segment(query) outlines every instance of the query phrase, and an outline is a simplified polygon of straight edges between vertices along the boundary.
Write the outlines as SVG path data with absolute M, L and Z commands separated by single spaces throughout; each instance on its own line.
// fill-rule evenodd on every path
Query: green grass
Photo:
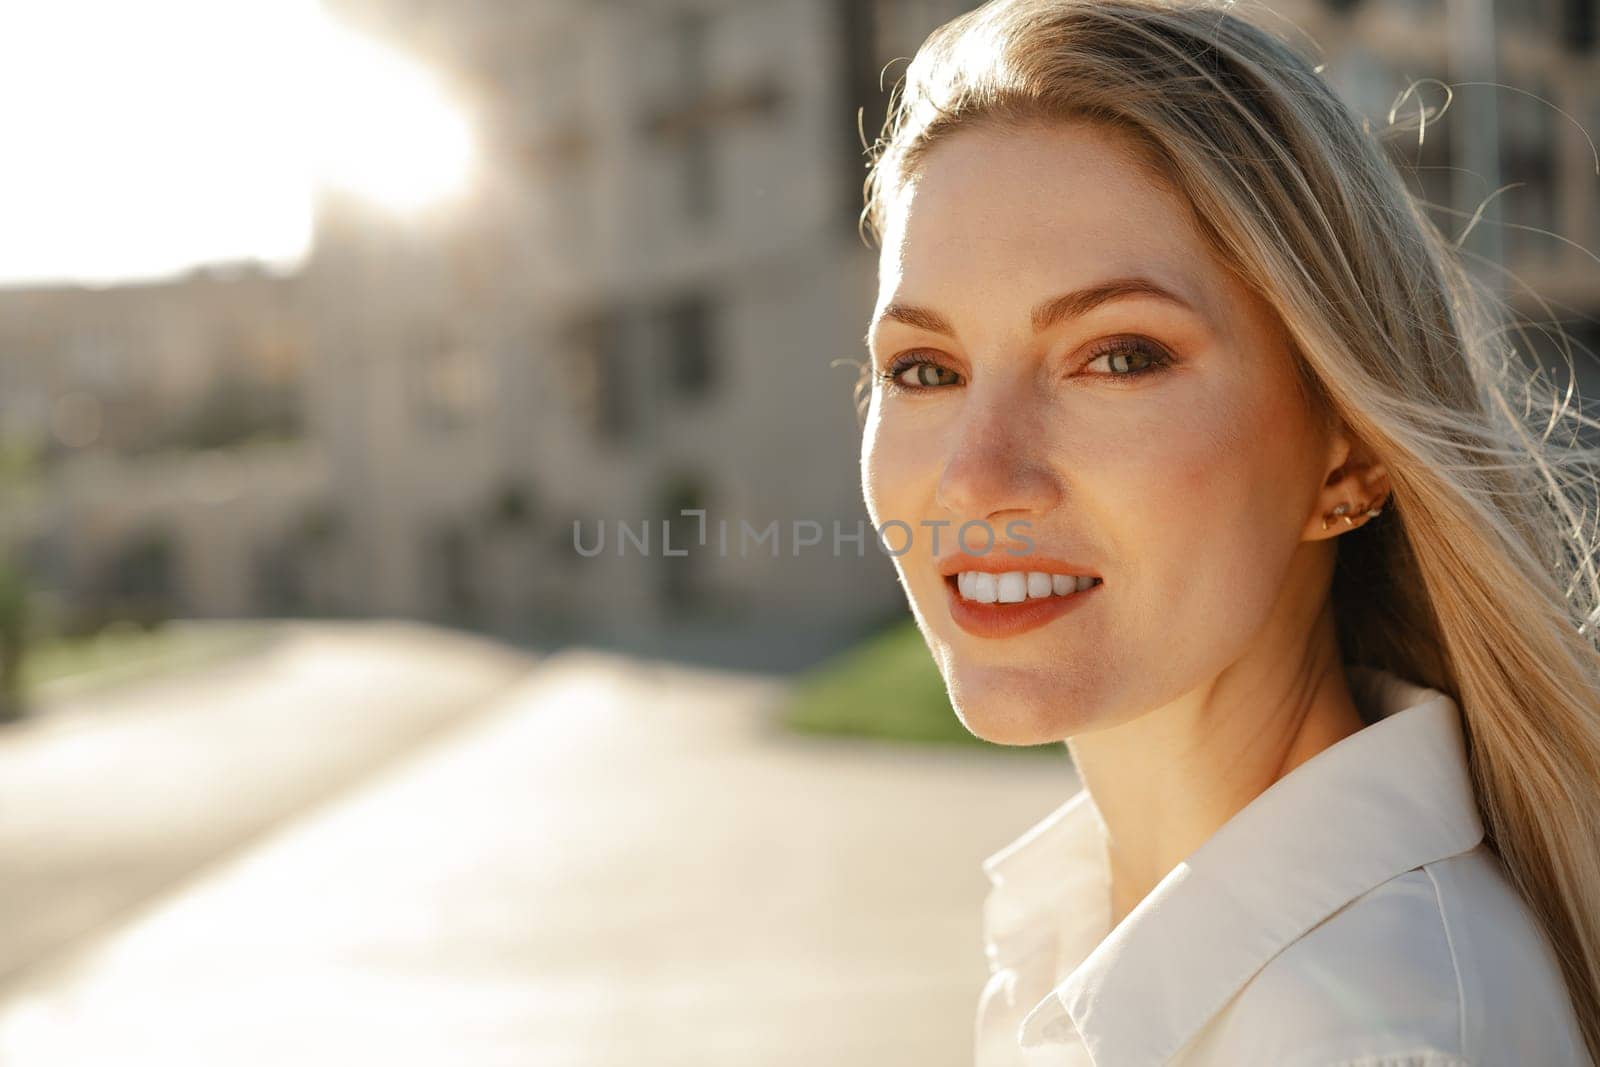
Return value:
M 113 623 L 92 636 L 42 640 L 29 646 L 24 655 L 21 678 L 25 693 L 32 695 L 64 696 L 91 688 L 141 677 L 169 669 L 197 666 L 265 642 L 271 628 L 247 622 L 216 621 L 203 623 L 169 622 L 150 630 L 129 622 Z
M 999 746 L 975 737 L 956 717 L 940 675 L 919 629 L 909 620 L 890 627 L 812 670 L 797 682 L 782 717 L 786 727 L 803 733 L 845 735 L 918 743 L 962 744 L 990 749 L 1061 752 L 1061 745 Z

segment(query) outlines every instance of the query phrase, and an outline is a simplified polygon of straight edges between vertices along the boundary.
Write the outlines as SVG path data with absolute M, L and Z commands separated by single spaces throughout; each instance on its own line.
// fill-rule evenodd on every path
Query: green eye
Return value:
M 911 381 L 907 383 L 920 387 L 933 387 L 943 384 L 950 384 L 955 376 L 954 372 L 930 363 L 918 363 L 909 368 Z
M 1089 362 L 1090 365 L 1104 360 L 1108 369 L 1101 376 L 1116 378 L 1131 378 L 1159 370 L 1172 362 L 1171 357 L 1157 347 L 1138 339 L 1123 338 L 1114 340 L 1100 348 Z
M 929 390 L 952 384 L 960 379 L 958 373 L 931 361 L 919 354 L 911 353 L 896 359 L 890 367 L 878 375 L 879 379 L 891 387 L 910 392 Z

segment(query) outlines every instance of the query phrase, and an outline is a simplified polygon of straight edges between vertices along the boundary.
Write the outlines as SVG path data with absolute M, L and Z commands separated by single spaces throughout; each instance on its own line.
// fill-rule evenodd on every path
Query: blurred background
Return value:
M 962 1064 L 982 979 L 980 862 L 1073 793 L 1076 782 L 1060 746 L 1008 751 L 973 740 L 954 718 L 885 555 L 845 538 L 864 528 L 853 389 L 875 291 L 875 254 L 858 233 L 865 155 L 906 61 L 931 29 L 975 4 L 935 0 L 0 0 L 0 904 L 0 1064 L 347 1062 L 353 1056 L 470 1064 Z M 1369 121 L 1445 233 L 1463 244 L 1521 322 L 1522 354 L 1548 367 L 1572 353 L 1581 396 L 1600 390 L 1600 5 L 1593 0 L 1284 0 L 1240 9 L 1322 55 L 1328 78 Z M 697 538 L 690 509 L 734 530 L 729 552 L 666 553 Z M 739 523 L 780 536 L 738 551 Z M 794 523 L 817 523 L 820 543 L 797 546 Z

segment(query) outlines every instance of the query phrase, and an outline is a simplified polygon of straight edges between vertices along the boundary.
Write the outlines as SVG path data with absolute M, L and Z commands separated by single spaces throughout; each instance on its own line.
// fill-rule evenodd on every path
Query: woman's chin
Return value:
M 1009 723 L 995 728 L 975 728 L 969 724 L 967 728 L 975 736 L 982 740 L 996 745 L 1022 747 L 1042 745 L 1062 741 L 1061 737 L 1052 736 L 1048 731 L 1027 728 L 1015 723 Z
M 970 733 L 983 740 L 995 744 L 1011 746 L 1031 746 L 1063 741 L 1073 731 L 1055 717 L 1044 713 L 1033 714 L 1028 710 L 1015 707 L 1001 708 L 986 706 L 968 708 L 956 703 L 955 708 L 958 717 Z
M 976 672 L 967 669 L 947 678 L 947 694 L 959 720 L 975 736 L 990 743 L 1013 746 L 1030 746 L 1059 742 L 1094 726 L 1099 716 L 1100 701 L 1091 697 L 1080 680 L 1056 672 L 1035 674 L 1020 671 Z

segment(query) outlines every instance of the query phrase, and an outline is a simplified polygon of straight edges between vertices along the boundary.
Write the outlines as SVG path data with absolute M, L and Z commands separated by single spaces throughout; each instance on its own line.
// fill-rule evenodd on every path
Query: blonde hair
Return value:
M 1009 130 L 1051 121 L 1090 121 L 1126 132 L 1149 171 L 1183 194 L 1205 239 L 1223 263 L 1275 307 L 1292 337 L 1299 378 L 1325 417 L 1342 419 L 1388 469 L 1393 490 L 1383 518 L 1339 538 L 1331 588 L 1345 660 L 1385 668 L 1453 696 L 1462 710 L 1472 772 L 1488 842 L 1552 940 L 1592 1056 L 1600 1062 L 1600 580 L 1589 522 L 1600 450 L 1556 438 L 1557 427 L 1591 424 L 1543 374 L 1515 359 L 1501 305 L 1469 274 L 1461 248 L 1443 237 L 1373 135 L 1302 56 L 1273 34 L 1219 6 L 1158 0 L 993 0 L 939 28 L 920 48 L 893 95 L 883 133 L 870 148 L 863 224 L 881 242 L 887 212 L 934 143 L 974 122 Z

